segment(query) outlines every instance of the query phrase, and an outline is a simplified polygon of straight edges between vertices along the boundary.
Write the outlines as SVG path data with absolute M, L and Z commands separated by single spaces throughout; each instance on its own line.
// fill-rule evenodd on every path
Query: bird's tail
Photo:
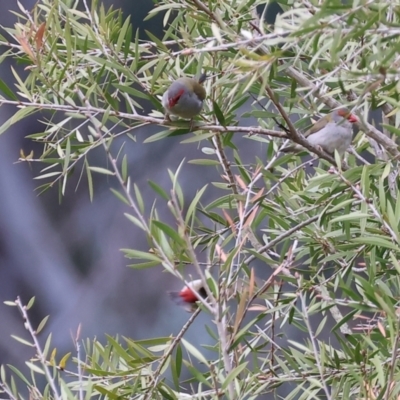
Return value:
M 202 73 L 199 78 L 198 81 L 201 85 L 208 77 L 206 73 Z
M 180 305 L 183 305 L 184 301 L 180 295 L 180 292 L 176 291 L 170 291 L 168 293 L 172 301 L 173 300 L 176 304 Z
M 298 145 L 290 145 L 282 149 L 280 149 L 281 152 L 286 153 L 298 153 L 305 150 L 304 148 Z

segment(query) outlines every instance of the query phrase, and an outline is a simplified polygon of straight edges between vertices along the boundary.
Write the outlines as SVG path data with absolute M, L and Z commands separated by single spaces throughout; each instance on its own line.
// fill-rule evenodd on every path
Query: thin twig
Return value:
M 310 323 L 308 312 L 308 308 L 306 303 L 305 296 L 301 291 L 299 295 L 301 301 L 302 309 L 302 316 L 307 328 L 312 346 L 316 363 L 320 376 L 320 382 L 325 393 L 327 400 L 331 400 L 331 394 L 327 385 L 324 374 L 322 363 L 320 359 L 320 353 L 317 347 L 316 340 L 313 333 L 312 327 Z M 298 281 L 299 289 L 301 286 L 301 279 L 299 276 Z
M 79 324 L 76 335 L 75 334 L 74 343 L 76 348 L 77 358 L 78 381 L 79 383 L 79 400 L 84 400 L 84 389 L 83 380 L 82 367 L 82 363 L 80 351 L 81 348 L 80 341 L 81 324 Z
M 316 221 L 317 221 L 320 216 L 321 215 L 315 215 L 291 228 L 283 233 L 267 244 L 262 247 L 258 250 L 264 252 L 275 246 L 275 245 L 279 243 L 283 240 L 289 237 L 294 233 L 298 231 L 304 227 Z M 256 257 L 253 255 L 247 258 L 244 262 L 247 264 L 254 260 Z
M 336 303 L 329 295 L 328 291 L 324 285 L 319 285 L 317 286 L 313 286 L 313 290 L 318 293 L 318 294 L 324 301 L 330 305 L 329 310 L 333 318 L 338 325 L 340 322 L 340 332 L 345 335 L 348 335 L 353 333 L 348 324 L 343 322 L 343 316 L 336 304 Z
M 192 2 L 196 5 L 197 8 L 205 13 L 215 22 L 221 27 L 225 25 L 221 19 L 214 13 L 203 3 L 199 0 L 189 0 Z
M 55 104 L 47 104 L 32 102 L 8 100 L 0 97 L 0 105 L 5 104 L 14 105 L 18 107 L 33 107 L 42 110 L 61 111 L 65 112 L 78 113 L 87 117 L 90 117 L 98 114 L 102 115 L 106 113 L 110 116 L 114 117 L 118 117 L 122 119 L 132 120 L 141 122 L 145 125 L 152 125 L 166 126 L 171 128 L 182 128 L 182 122 L 168 122 L 163 118 L 157 118 L 143 115 L 127 113 L 94 107 L 89 102 L 87 106 L 82 106 Z M 225 133 L 223 132 L 233 132 L 242 133 L 250 135 L 260 134 L 260 135 L 283 138 L 287 138 L 287 134 L 284 132 L 257 127 L 241 126 L 225 126 L 202 123 L 198 123 L 193 127 L 192 131 L 196 131 L 200 130 Z M 189 123 L 187 125 L 189 128 Z
M 398 353 L 399 342 L 400 340 L 399 329 L 393 331 L 396 333 L 395 343 L 394 341 L 392 352 L 392 358 L 391 362 L 389 378 L 386 385 L 386 390 L 384 400 L 389 400 L 390 398 L 391 391 L 394 387 L 395 382 L 393 380 L 394 375 L 396 368 L 396 364 Z
M 40 362 L 44 370 L 45 375 L 51 389 L 53 393 L 54 398 L 57 400 L 62 400 L 57 387 L 54 379 L 52 375 L 48 366 L 48 363 L 39 343 L 36 332 L 33 328 L 31 323 L 28 317 L 27 310 L 26 306 L 22 304 L 20 297 L 18 296 L 15 302 L 18 308 L 22 315 L 24 322 L 25 327 L 28 331 L 34 343 L 35 348 Z
M 278 312 L 274 312 L 272 315 L 271 328 L 271 336 L 273 340 L 271 343 L 270 364 L 271 368 L 273 368 L 275 361 L 275 323 L 277 319 Z M 281 280 L 279 284 L 279 290 L 277 291 L 277 295 L 274 301 L 274 304 L 275 308 L 279 305 L 279 301 L 280 295 L 282 292 L 283 284 L 283 280 Z
M 13 394 L 12 392 L 5 383 L 0 382 L 0 389 L 9 396 L 9 400 L 18 400 Z
M 237 188 L 232 171 L 231 170 L 229 162 L 224 151 L 221 139 L 221 135 L 222 134 L 218 133 L 212 137 L 213 141 L 213 142 L 216 153 L 220 163 L 224 171 L 229 182 L 229 185 L 232 190 L 233 194 L 238 194 Z
M 151 387 L 143 400 L 149 400 L 151 397 L 154 391 L 157 387 L 158 382 L 161 376 L 161 372 L 165 364 L 177 345 L 178 345 L 186 332 L 191 325 L 200 313 L 201 309 L 197 308 L 185 324 L 172 342 L 168 349 L 161 358 L 161 360 L 156 370 L 153 375 L 153 379 Z

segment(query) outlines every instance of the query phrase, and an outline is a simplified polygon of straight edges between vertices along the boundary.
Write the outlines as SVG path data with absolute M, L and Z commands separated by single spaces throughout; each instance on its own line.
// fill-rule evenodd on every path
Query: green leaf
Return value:
M 111 192 L 120 200 L 125 204 L 129 206 L 130 204 L 128 200 L 125 196 L 120 193 L 116 190 L 112 188 L 110 188 Z
M 168 52 L 168 49 L 162 41 L 156 36 L 151 32 L 147 30 L 145 30 L 146 34 L 149 36 L 150 40 L 152 40 L 158 47 L 160 49 L 164 51 Z
M 34 343 L 29 342 L 26 340 L 18 337 L 14 335 L 11 335 L 11 337 L 15 339 L 17 341 L 27 346 L 31 347 L 35 347 Z
M 23 383 L 27 385 L 27 387 L 31 387 L 31 382 L 28 381 L 25 377 L 23 373 L 18 370 L 18 369 L 11 365 L 7 364 L 8 367 L 21 379 Z
M 392 133 L 398 136 L 400 136 L 400 129 L 393 126 L 392 125 L 382 124 L 382 128 L 383 128 Z
M 129 27 L 130 27 L 130 17 L 128 16 L 125 20 L 124 24 L 123 25 L 120 30 L 117 43 L 115 47 L 115 49 L 116 53 L 117 53 L 121 52 L 122 46 L 125 41 L 127 32 Z
M 206 185 L 198 191 L 196 195 L 193 199 L 191 203 L 188 208 L 185 219 L 185 223 L 188 225 L 191 218 L 194 217 L 194 214 L 197 206 L 200 200 L 208 186 L 209 185 Z
M 207 360 L 197 348 L 184 339 L 182 337 L 181 342 L 187 351 L 199 361 L 202 363 L 206 365 L 208 365 L 208 361 Z
M 36 297 L 34 295 L 29 301 L 27 305 L 26 304 L 26 309 L 29 310 L 31 309 L 35 302 Z
M 185 360 L 184 363 L 191 374 L 192 374 L 196 381 L 202 383 L 208 387 L 212 388 L 213 387 L 211 383 L 207 381 L 203 374 Z
M 89 170 L 96 172 L 101 174 L 114 176 L 115 174 L 115 173 L 107 169 L 100 167 L 88 166 Z
M 213 102 L 213 110 L 218 120 L 218 121 L 222 126 L 226 126 L 225 118 L 221 110 L 218 105 L 214 100 Z
M 159 261 L 150 261 L 148 262 L 139 263 L 133 264 L 129 264 L 128 267 L 134 269 L 139 270 L 151 268 L 161 265 Z
M 358 243 L 367 245 L 378 246 L 394 250 L 400 252 L 400 247 L 386 239 L 382 237 L 376 236 L 365 236 L 361 237 L 353 238 L 351 241 L 355 243 Z
M 90 202 L 93 202 L 93 181 L 91 171 L 90 172 L 89 164 L 86 157 L 85 158 L 85 168 L 87 177 L 89 194 Z
M 21 108 L 17 111 L 6 121 L 0 126 L 0 135 L 9 129 L 12 125 L 25 118 L 39 111 L 38 110 L 37 108 L 32 106 L 33 107 L 27 107 Z
M 332 219 L 330 222 L 333 224 L 334 223 L 346 221 L 353 221 L 351 220 L 359 221 L 364 218 L 372 217 L 367 213 L 358 212 L 354 212 L 346 215 L 342 215 Z
M 169 201 L 169 197 L 165 191 L 158 185 L 155 183 L 151 181 L 148 181 L 149 186 L 159 195 L 166 200 Z
M 125 253 L 126 258 L 154 261 L 158 261 L 160 263 L 162 262 L 160 258 L 155 255 L 150 253 L 132 249 L 121 249 L 121 251 Z
M 218 166 L 220 165 L 219 161 L 210 159 L 193 159 L 188 161 L 188 164 L 200 165 L 207 166 Z
M 141 229 L 145 231 L 147 231 L 146 227 L 144 226 L 143 225 L 141 221 L 136 217 L 130 214 L 126 213 L 124 215 L 133 223 Z
M 185 242 L 174 229 L 166 224 L 156 220 L 152 220 L 152 224 L 158 228 L 162 231 L 173 240 L 173 241 L 182 246 L 186 243 Z
M 140 213 L 143 214 L 144 212 L 144 202 L 138 186 L 135 183 L 134 186 L 134 190 L 137 203 Z
M 143 143 L 150 143 L 156 141 L 172 136 L 172 131 L 170 130 L 165 130 L 152 135 L 143 141 Z
M 62 175 L 62 172 L 60 172 L 54 171 L 56 172 L 52 172 L 38 176 L 34 177 L 34 179 L 38 180 L 45 179 L 51 177 L 58 176 Z
M 351 311 L 346 315 L 338 322 L 332 327 L 331 331 L 334 332 L 340 329 L 340 327 L 347 323 L 350 319 L 351 320 L 356 313 L 359 313 L 359 309 L 355 309 Z
M 71 355 L 71 352 L 69 352 L 63 356 L 60 361 L 58 365 L 58 367 L 62 370 L 64 370 L 66 366 L 66 364 Z
M 226 390 L 229 384 L 246 368 L 248 363 L 246 362 L 244 362 L 237 367 L 232 370 L 227 376 L 225 380 L 223 381 L 221 389 L 224 391 L 225 390 Z
M 30 362 L 26 361 L 28 362 L 25 362 L 28 367 L 34 372 L 44 375 L 45 375 L 45 374 L 44 370 L 40 368 L 36 365 L 34 363 Z
M 122 91 L 120 92 L 126 93 L 134 97 L 134 98 L 138 98 L 146 100 L 150 100 L 150 96 L 146 93 L 136 89 L 133 87 L 129 86 L 129 83 L 123 85 L 121 84 L 113 84 L 114 87 L 120 90 Z
M 45 317 L 44 317 L 40 323 L 37 329 L 36 330 L 36 334 L 39 334 L 44 327 L 49 317 L 49 315 Z
M 0 81 L 0 91 L 4 93 L 5 97 L 7 97 L 11 99 L 11 100 L 18 101 L 18 99 L 16 95 L 14 93 L 1 78 Z

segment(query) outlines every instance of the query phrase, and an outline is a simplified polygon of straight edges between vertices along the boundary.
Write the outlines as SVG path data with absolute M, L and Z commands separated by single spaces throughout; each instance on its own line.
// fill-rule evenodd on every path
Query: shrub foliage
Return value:
M 0 104 L 16 105 L 16 113 L 0 127 L 0 132 L 33 113 L 43 122 L 43 131 L 27 137 L 44 145 L 41 156 L 21 155 L 21 161 L 44 165 L 38 176 L 41 192 L 56 186 L 64 196 L 72 173 L 81 174 L 93 199 L 93 174 L 103 174 L 119 183 L 115 195 L 129 207 L 126 217 L 148 238 L 149 249 L 123 249 L 135 269 L 161 268 L 188 283 L 185 266 L 190 263 L 207 289 L 208 300 L 202 300 L 178 336 L 137 341 L 131 338 L 108 337 L 107 343 L 75 337 L 76 353 L 67 365 L 67 356 L 57 355 L 50 342 L 38 336 L 46 321 L 36 329 L 31 326 L 27 309 L 19 299 L 6 303 L 19 309 L 31 339 L 15 339 L 35 348 L 36 357 L 27 363 L 31 373 L 28 377 L 11 366 L 2 366 L 0 391 L 11 400 L 23 397 L 17 390 L 21 381 L 28 388 L 31 398 L 46 398 L 175 399 L 255 399 L 265 393 L 275 393 L 284 384 L 286 399 L 396 399 L 400 394 L 398 355 L 399 350 L 400 244 L 399 150 L 397 143 L 400 130 L 399 75 L 400 1 L 336 0 L 277 0 L 282 9 L 272 26 L 264 21 L 270 10 L 262 0 L 158 0 L 147 18 L 162 13 L 165 33 L 161 39 L 146 31 L 148 40 L 139 39 L 138 30 L 117 10 L 107 10 L 98 1 L 40 0 L 31 12 L 19 3 L 18 24 L 4 28 L 1 43 L 6 49 L 0 60 L 10 57 L 25 67 L 23 74 L 14 69 L 15 86 L 0 82 Z M 141 196 L 141 188 L 129 177 L 129 157 L 119 139 L 134 140 L 145 125 L 158 125 L 159 131 L 143 141 L 157 141 L 180 135 L 183 142 L 199 142 L 205 158 L 185 160 L 171 175 L 170 190 L 163 190 L 158 182 L 149 182 L 158 201 L 167 203 L 175 224 L 170 224 Z M 359 117 L 356 136 L 344 159 L 307 144 L 302 135 L 311 120 L 343 105 Z M 185 120 L 165 121 L 160 99 L 171 80 L 181 76 L 197 76 L 206 71 L 207 98 L 202 116 L 191 125 Z M 218 170 L 220 179 L 198 189 L 195 197 L 189 199 L 180 183 L 180 173 L 188 163 Z M 208 329 L 212 342 L 212 360 L 204 347 L 185 341 L 184 333 L 200 312 L 211 314 L 213 323 Z M 244 165 L 240 147 L 234 143 L 239 135 L 265 148 L 265 157 Z M 312 168 L 308 156 L 280 152 L 290 140 L 305 145 L 314 160 Z M 88 155 L 98 147 L 108 158 L 108 167 L 91 164 Z M 256 263 L 272 271 L 266 280 L 255 279 Z M 204 193 L 213 190 L 216 195 L 211 204 L 203 201 Z M 207 252 L 206 266 L 198 258 L 199 251 Z M 42 389 L 37 377 L 44 376 L 47 383 Z

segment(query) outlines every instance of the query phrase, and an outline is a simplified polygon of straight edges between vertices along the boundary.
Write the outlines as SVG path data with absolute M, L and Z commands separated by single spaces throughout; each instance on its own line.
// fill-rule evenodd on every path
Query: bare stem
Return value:
M 11 390 L 9 389 L 7 385 L 1 382 L 0 383 L 0 388 L 3 392 L 7 394 L 9 398 L 9 400 L 18 400 L 13 394 Z
M 179 343 L 186 332 L 190 326 L 194 321 L 199 314 L 201 310 L 200 308 L 197 308 L 187 321 L 173 341 L 168 349 L 162 357 L 160 362 L 153 376 L 154 376 L 151 388 L 143 400 L 149 400 L 152 396 L 153 393 L 156 388 L 161 375 L 161 371 L 168 359 L 171 355 L 175 348 Z
M 305 322 L 311 343 L 312 345 L 317 367 L 320 374 L 320 382 L 325 393 L 327 400 L 331 400 L 331 395 L 325 379 L 322 363 L 321 363 L 319 351 L 317 347 L 316 340 L 313 333 L 312 327 L 309 320 L 308 309 L 306 302 L 305 297 L 303 293 L 299 293 L 300 298 L 302 307 L 302 316 Z M 300 277 L 298 280 L 299 288 L 301 287 Z
M 81 327 L 80 323 L 77 330 L 76 337 L 74 338 L 75 348 L 76 346 L 77 360 L 78 377 L 79 385 L 79 400 L 84 400 L 83 380 L 82 365 L 80 350 L 81 347 L 80 342 L 80 337 Z
M 395 382 L 393 381 L 394 373 L 396 368 L 396 364 L 398 352 L 400 337 L 397 328 L 397 330 L 393 331 L 396 332 L 396 336 L 392 351 L 392 358 L 390 368 L 390 373 L 389 378 L 387 384 L 384 400 L 388 400 L 390 399 L 390 395 L 393 388 Z
M 36 332 L 33 328 L 29 319 L 26 306 L 22 304 L 20 297 L 18 296 L 15 302 L 22 315 L 24 322 L 25 327 L 28 331 L 34 343 L 35 348 L 40 362 L 44 370 L 45 375 L 51 389 L 53 393 L 54 398 L 57 400 L 62 400 L 60 395 L 54 378 L 48 366 L 48 363 L 43 352 L 40 344 L 37 338 Z
M 57 104 L 46 104 L 33 102 L 9 100 L 0 98 L 0 105 L 5 104 L 14 105 L 21 108 L 28 107 L 33 107 L 39 110 L 47 110 L 69 112 L 78 113 L 89 118 L 97 114 L 102 115 L 107 113 L 109 116 L 141 122 L 144 125 L 150 125 L 167 126 L 171 128 L 182 128 L 182 122 L 166 122 L 164 118 L 157 118 L 144 115 L 134 114 L 114 111 L 96 107 L 94 107 L 89 103 L 85 106 L 81 106 Z M 197 131 L 201 130 L 215 132 L 235 132 L 250 135 L 260 134 L 259 135 L 283 138 L 287 138 L 287 134 L 284 132 L 257 127 L 241 126 L 225 126 L 203 123 L 199 123 L 194 126 L 192 131 Z

